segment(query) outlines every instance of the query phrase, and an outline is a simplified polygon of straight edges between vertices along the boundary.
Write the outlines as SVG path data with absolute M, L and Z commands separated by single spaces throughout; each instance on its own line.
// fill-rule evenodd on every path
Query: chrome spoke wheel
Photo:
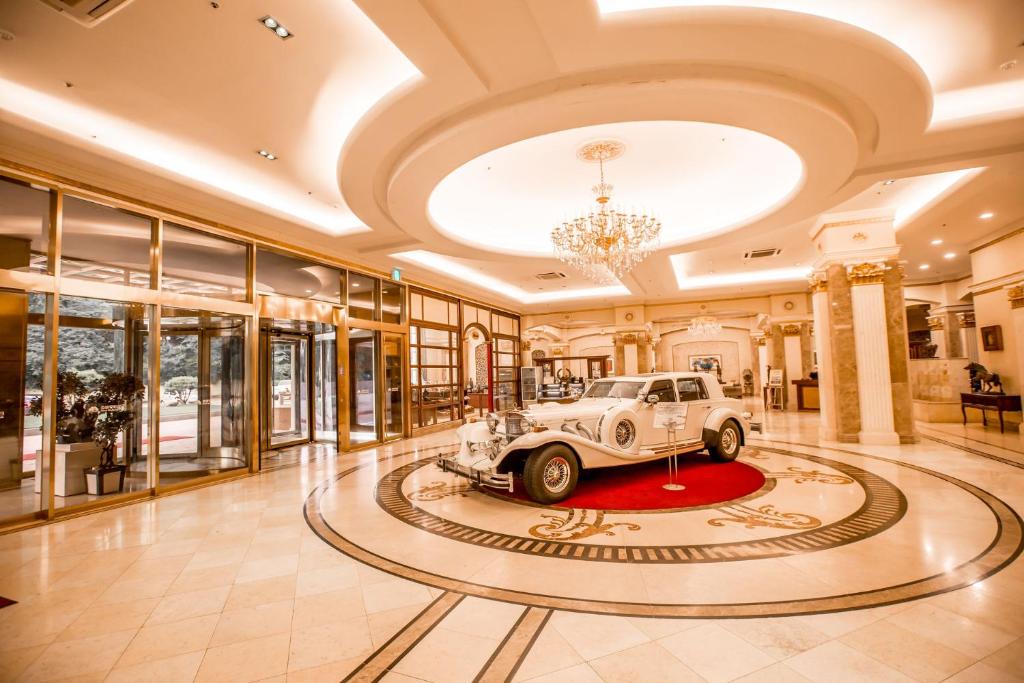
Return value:
M 556 494 L 564 490 L 570 481 L 570 466 L 567 460 L 559 456 L 551 459 L 545 466 L 543 472 L 543 480 L 545 488 L 552 494 Z
M 736 450 L 738 443 L 738 439 L 735 430 L 730 427 L 726 427 L 721 433 L 721 447 L 724 452 L 731 455 Z
M 615 436 L 616 444 L 621 448 L 627 448 L 632 444 L 635 437 L 635 428 L 632 422 L 627 419 L 622 419 L 615 427 Z

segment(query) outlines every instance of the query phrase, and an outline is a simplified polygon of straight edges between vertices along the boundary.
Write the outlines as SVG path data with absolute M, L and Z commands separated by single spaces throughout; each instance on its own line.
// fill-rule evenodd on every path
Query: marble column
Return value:
M 903 284 L 904 274 L 902 266 L 895 261 L 888 261 L 883 282 L 886 306 L 886 319 L 889 355 L 889 378 L 892 398 L 894 426 L 901 443 L 915 443 L 919 440 L 915 429 L 913 413 L 913 393 L 910 376 L 910 366 L 906 309 Z
M 895 428 L 891 387 L 885 292 L 883 285 L 886 267 L 882 263 L 866 262 L 847 267 L 847 276 L 851 285 L 851 301 L 852 305 L 861 427 L 858 438 L 861 443 L 872 444 L 899 444 L 900 440 Z
M 833 372 L 833 366 L 829 333 L 831 326 L 831 317 L 828 293 L 828 283 L 826 274 L 818 274 L 812 281 L 812 306 L 815 329 L 814 339 L 818 362 L 819 402 L 820 408 L 819 438 L 826 441 L 837 441 L 837 431 L 836 416 L 833 403 L 835 390 Z
M 783 378 L 784 386 L 788 386 L 788 380 L 786 369 L 784 337 L 781 325 L 775 324 L 770 327 L 770 356 L 771 360 L 770 365 L 772 369 L 783 370 Z M 788 391 L 783 391 L 783 409 L 788 408 L 789 400 Z
M 761 374 L 762 370 L 760 349 L 765 342 L 763 335 L 750 336 L 751 352 L 751 370 L 753 377 L 752 391 L 755 396 L 761 396 L 761 384 L 762 386 Z
M 973 311 L 966 311 L 956 314 L 957 322 L 957 327 L 959 331 L 961 344 L 965 357 L 972 362 L 978 362 L 979 357 L 975 315 Z
M 1017 345 L 1016 353 L 1018 366 L 1017 373 L 1017 387 L 1024 387 L 1024 281 L 1011 287 L 1006 290 L 1011 309 L 1011 316 L 1013 327 L 1013 339 Z M 1019 427 L 1020 432 L 1024 435 L 1024 420 Z

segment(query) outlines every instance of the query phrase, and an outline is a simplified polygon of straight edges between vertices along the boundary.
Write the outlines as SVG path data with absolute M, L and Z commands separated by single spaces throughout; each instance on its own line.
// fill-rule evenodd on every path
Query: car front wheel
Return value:
M 735 460 L 739 454 L 741 445 L 741 437 L 739 428 L 734 421 L 728 420 L 722 426 L 717 435 L 715 443 L 709 445 L 708 450 L 713 460 L 720 462 L 730 462 Z
M 569 497 L 577 484 L 579 471 L 575 455 L 568 447 L 560 444 L 553 444 L 531 453 L 526 462 L 523 475 L 524 486 L 531 499 L 542 504 L 552 504 L 560 502 Z

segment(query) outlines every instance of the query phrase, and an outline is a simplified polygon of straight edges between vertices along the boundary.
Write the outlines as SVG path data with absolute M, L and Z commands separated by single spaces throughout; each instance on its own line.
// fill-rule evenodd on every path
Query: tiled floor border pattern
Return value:
M 385 475 L 377 485 L 375 494 L 378 505 L 394 517 L 421 530 L 454 540 L 503 551 L 576 560 L 645 564 L 675 564 L 723 562 L 774 558 L 822 550 L 855 542 L 882 532 L 897 523 L 906 512 L 906 499 L 898 488 L 880 476 L 854 466 L 824 458 L 776 450 L 775 452 L 800 458 L 841 471 L 859 483 L 865 491 L 865 500 L 859 509 L 847 518 L 819 528 L 768 539 L 708 544 L 663 546 L 613 546 L 538 539 L 481 529 L 449 520 L 417 507 L 402 492 L 402 482 L 417 469 L 433 464 L 428 460 L 419 460 L 400 467 Z
M 998 455 L 960 444 L 935 436 L 930 433 L 925 433 L 920 431 L 922 438 L 991 460 L 1016 468 L 1024 469 L 1024 463 L 1019 462 Z M 1003 450 L 1011 450 L 989 444 L 993 448 Z
M 839 449 L 786 442 L 774 442 L 834 451 L 909 468 L 960 487 L 983 502 L 994 515 L 997 525 L 996 534 L 989 546 L 976 557 L 948 571 L 914 581 L 875 590 L 803 600 L 705 604 L 660 604 L 577 599 L 523 592 L 478 584 L 428 572 L 388 559 L 351 542 L 331 526 L 320 513 L 320 502 L 335 482 L 368 464 L 354 466 L 321 483 L 307 497 L 303 511 L 307 524 L 325 542 L 346 555 L 391 574 L 447 591 L 542 608 L 626 616 L 690 618 L 741 618 L 772 617 L 835 612 L 894 604 L 956 590 L 991 576 L 1015 560 L 1024 548 L 1024 524 L 1016 512 L 1000 499 L 972 484 L 929 469 L 887 458 Z M 451 446 L 443 445 L 382 457 L 379 462 L 411 454 L 421 453 Z M 763 446 L 764 450 L 782 450 Z
M 445 591 L 387 641 L 379 647 L 364 660 L 344 679 L 344 683 L 369 683 L 380 681 L 391 671 L 461 603 L 466 595 Z M 552 610 L 528 606 L 523 611 L 473 679 L 474 683 L 493 683 L 509 681 L 513 678 L 552 614 Z

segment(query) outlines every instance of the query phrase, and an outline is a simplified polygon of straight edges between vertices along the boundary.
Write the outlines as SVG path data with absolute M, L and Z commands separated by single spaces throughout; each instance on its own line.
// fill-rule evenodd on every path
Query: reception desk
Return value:
M 797 405 L 797 409 L 803 411 L 820 411 L 819 381 L 810 379 L 798 379 L 791 382 L 796 387 Z

